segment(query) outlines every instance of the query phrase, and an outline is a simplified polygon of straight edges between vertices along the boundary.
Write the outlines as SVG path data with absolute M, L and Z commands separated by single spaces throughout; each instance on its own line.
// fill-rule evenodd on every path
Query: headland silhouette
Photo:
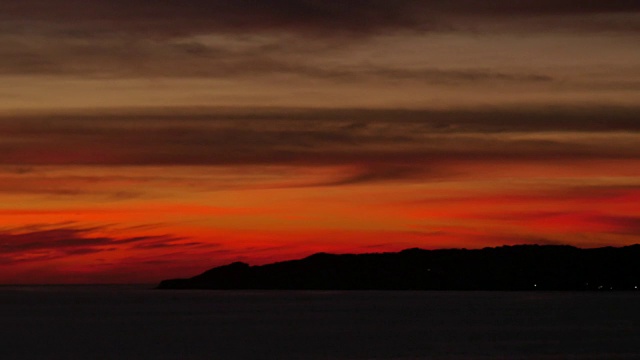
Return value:
M 343 254 L 318 253 L 302 259 L 279 262 L 254 267 L 240 262 L 213 268 L 192 278 L 164 280 L 158 285 L 158 289 L 229 289 L 312 290 L 471 290 L 534 291 L 554 290 L 577 291 L 635 291 L 640 287 L 640 245 L 586 249 L 557 245 L 517 245 L 474 250 L 460 249 L 426 250 L 415 248 L 393 253 Z

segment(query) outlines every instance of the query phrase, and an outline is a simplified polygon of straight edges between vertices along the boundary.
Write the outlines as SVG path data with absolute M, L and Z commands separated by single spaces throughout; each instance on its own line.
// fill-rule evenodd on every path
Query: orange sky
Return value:
M 296 0 L 273 0 L 263 7 L 247 1 L 194 1 L 190 3 L 95 0 L 90 6 L 77 0 L 29 1 L 0 3 L 0 283 L 139 283 L 194 275 L 211 267 L 239 260 L 256 264 L 301 257 L 317 252 L 362 252 L 393 251 L 409 248 L 476 248 L 514 244 L 568 244 L 582 247 L 621 246 L 640 242 L 640 51 L 637 44 L 640 21 L 640 5 L 630 2 L 493 1 L 491 7 L 463 0 L 447 2 L 408 0 L 330 3 Z

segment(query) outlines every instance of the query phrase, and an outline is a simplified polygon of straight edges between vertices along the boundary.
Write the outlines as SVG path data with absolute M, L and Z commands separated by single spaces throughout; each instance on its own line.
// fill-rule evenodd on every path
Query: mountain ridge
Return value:
M 353 254 L 316 253 L 301 259 L 290 260 L 255 266 L 239 262 L 213 268 L 191 278 L 162 280 L 157 289 L 218 289 L 222 290 L 243 289 L 284 290 L 569 290 L 637 290 L 640 285 L 640 244 L 622 247 L 607 247 L 583 249 L 567 245 L 519 245 L 470 249 L 448 249 L 430 250 L 411 248 L 396 252 Z

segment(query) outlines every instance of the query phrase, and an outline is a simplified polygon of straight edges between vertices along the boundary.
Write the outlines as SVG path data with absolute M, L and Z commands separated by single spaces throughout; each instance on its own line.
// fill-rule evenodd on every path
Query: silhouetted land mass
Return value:
M 475 250 L 457 249 L 435 250 L 409 249 L 396 253 L 349 254 L 339 255 L 320 253 L 298 260 L 279 262 L 258 267 L 239 262 L 214 268 L 192 278 L 165 280 L 158 285 L 159 289 L 257 289 L 306 290 L 569 290 L 573 291 L 586 290 L 602 291 L 621 290 L 637 290 L 640 285 L 640 245 L 619 248 L 609 247 L 590 249 L 581 249 L 569 246 L 518 245 Z

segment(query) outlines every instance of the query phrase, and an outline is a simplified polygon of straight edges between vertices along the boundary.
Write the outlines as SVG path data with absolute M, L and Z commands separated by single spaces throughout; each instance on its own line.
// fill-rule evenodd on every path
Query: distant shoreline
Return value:
M 157 289 L 277 290 L 432 290 L 455 291 L 636 291 L 640 286 L 640 245 L 586 249 L 557 245 L 517 245 L 474 250 L 460 249 L 428 250 L 413 248 L 394 253 L 336 254 L 318 253 L 302 259 L 279 262 L 254 267 L 240 262 L 213 268 L 199 275 L 185 279 L 171 279 L 160 282 Z

